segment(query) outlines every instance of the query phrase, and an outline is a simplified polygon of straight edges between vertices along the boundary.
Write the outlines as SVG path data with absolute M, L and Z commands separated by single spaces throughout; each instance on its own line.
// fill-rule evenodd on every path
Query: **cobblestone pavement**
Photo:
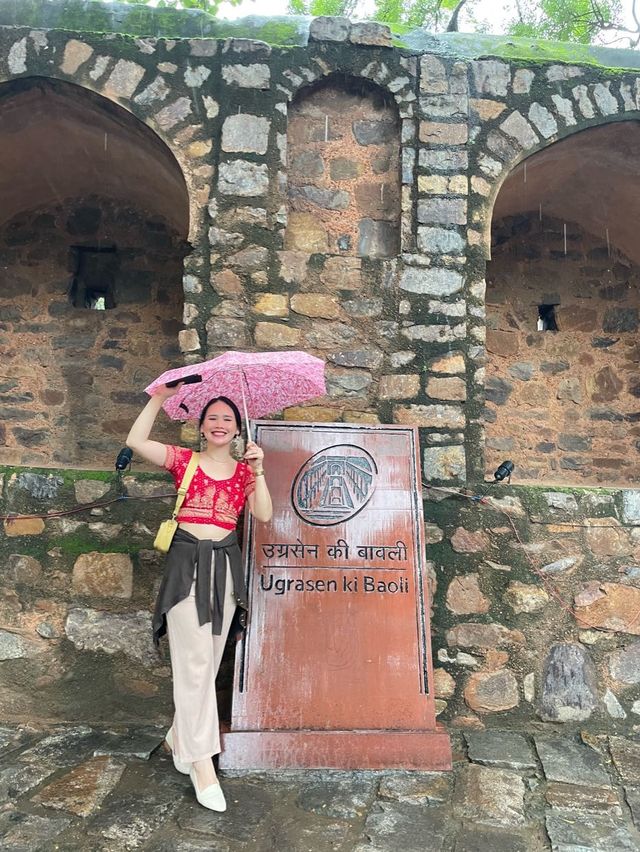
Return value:
M 113 852 L 137 849 L 158 852 L 272 852 L 520 852 L 552 849 L 562 852 L 619 852 L 640 849 L 640 740 L 562 732 L 547 728 L 525 734 L 494 730 L 452 734 L 455 766 L 451 773 L 298 771 L 225 775 L 223 782 L 230 808 L 225 814 L 215 814 L 198 806 L 188 779 L 174 771 L 171 761 L 159 746 L 163 734 L 156 729 L 100 730 L 80 726 L 47 730 L 0 728 L 0 847 L 7 852 L 46 850 Z

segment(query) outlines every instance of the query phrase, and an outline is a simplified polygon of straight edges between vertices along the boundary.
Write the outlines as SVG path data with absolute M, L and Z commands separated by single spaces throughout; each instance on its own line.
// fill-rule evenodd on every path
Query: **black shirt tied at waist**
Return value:
M 164 572 L 157 598 L 152 622 L 154 643 L 158 645 L 160 637 L 166 633 L 166 613 L 178 603 L 188 597 L 195 576 L 195 600 L 198 619 L 201 626 L 211 621 L 213 635 L 220 635 L 222 631 L 223 611 L 226 588 L 226 563 L 228 558 L 234 585 L 234 591 L 237 607 L 234 620 L 238 623 L 230 628 L 232 634 L 246 625 L 247 595 L 242 565 L 242 559 L 236 532 L 232 531 L 223 540 L 200 539 L 178 527 L 166 557 Z M 213 562 L 213 584 L 211 575 Z

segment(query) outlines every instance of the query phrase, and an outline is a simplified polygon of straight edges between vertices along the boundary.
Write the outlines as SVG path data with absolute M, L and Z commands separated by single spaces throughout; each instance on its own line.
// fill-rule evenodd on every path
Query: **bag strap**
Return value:
M 183 503 L 187 492 L 199 463 L 199 453 L 193 452 L 186 469 L 178 490 L 178 494 L 172 516 L 175 519 Z

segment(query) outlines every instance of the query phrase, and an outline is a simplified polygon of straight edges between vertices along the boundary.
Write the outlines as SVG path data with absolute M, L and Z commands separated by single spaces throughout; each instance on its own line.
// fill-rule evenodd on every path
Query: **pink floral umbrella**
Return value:
M 178 420 L 197 420 L 207 402 L 216 396 L 226 396 L 244 410 L 249 435 L 249 419 L 267 415 L 326 393 L 323 361 L 302 351 L 252 353 L 228 352 L 208 361 L 166 371 L 144 390 L 150 395 L 163 385 L 193 377 L 190 383 L 182 385 L 177 393 L 165 401 L 163 407 L 170 418 Z

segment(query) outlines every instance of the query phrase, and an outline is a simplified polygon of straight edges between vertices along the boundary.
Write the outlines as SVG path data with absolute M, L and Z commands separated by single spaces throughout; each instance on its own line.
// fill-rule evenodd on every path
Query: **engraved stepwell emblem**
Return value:
M 339 444 L 320 451 L 307 460 L 295 477 L 292 488 L 292 503 L 295 511 L 307 523 L 320 526 L 330 526 L 346 521 L 362 510 L 373 494 L 377 468 L 373 457 L 363 449 L 355 445 Z

